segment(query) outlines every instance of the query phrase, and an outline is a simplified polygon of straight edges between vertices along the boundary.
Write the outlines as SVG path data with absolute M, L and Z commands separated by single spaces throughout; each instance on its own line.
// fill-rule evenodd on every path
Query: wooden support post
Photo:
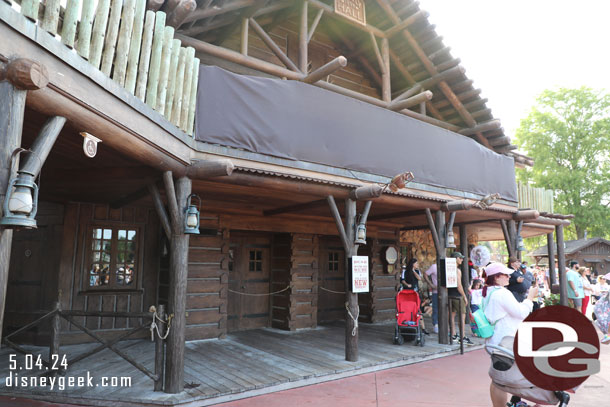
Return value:
M 66 121 L 65 117 L 55 116 L 48 119 L 44 124 L 37 137 L 30 148 L 31 153 L 26 156 L 20 171 L 29 174 L 34 178 L 37 177 Z
M 322 16 L 324 12 L 324 10 L 323 9 L 319 9 L 313 21 L 308 33 L 307 40 L 308 44 L 310 42 L 313 36 Z
M 381 56 L 383 65 L 382 78 L 382 100 L 387 103 L 391 102 L 391 86 L 390 65 L 389 46 L 389 42 L 387 38 L 383 38 L 381 44 Z
M 564 241 L 563 225 L 561 224 L 556 226 L 557 246 L 558 273 L 559 277 L 560 293 L 560 305 L 568 306 L 567 288 L 566 269 Z M 551 264 L 548 265 L 551 267 Z
M 388 109 L 395 111 L 397 111 L 415 106 L 422 103 L 425 105 L 425 102 L 431 100 L 433 96 L 432 92 L 428 90 L 418 94 L 405 99 L 395 100 L 388 105 Z
M 448 288 L 441 284 L 440 277 L 441 263 L 446 257 L 446 235 L 445 212 L 438 210 L 435 217 L 436 229 L 439 242 L 439 246 L 437 249 L 437 255 L 438 285 L 438 302 L 439 344 L 449 344 L 449 320 L 450 316 L 448 310 Z
M 249 23 L 250 25 L 256 33 L 267 46 L 286 67 L 295 72 L 301 73 L 301 71 L 283 51 L 279 47 L 273 40 L 253 18 L 249 18 Z
M 164 177 L 166 192 L 170 206 L 170 215 L 172 226 L 172 238 L 170 244 L 170 282 L 169 313 L 173 314 L 172 323 L 167 341 L 167 354 L 165 374 L 165 392 L 174 394 L 184 390 L 184 363 L 185 341 L 186 311 L 186 292 L 187 286 L 188 264 L 189 234 L 184 234 L 184 209 L 187 204 L 187 199 L 191 192 L 192 185 L 190 178 L 184 177 L 177 180 L 175 190 L 171 172 L 165 172 Z
M 349 247 L 346 248 L 345 271 L 346 312 L 345 319 L 345 360 L 353 362 L 358 361 L 358 340 L 359 334 L 356 323 L 352 318 L 358 318 L 359 313 L 358 298 L 358 294 L 352 292 L 351 281 L 351 273 L 352 257 L 357 254 L 358 246 L 353 244 L 354 240 L 356 211 L 356 201 L 351 198 L 346 199 L 345 220 L 345 231 Z
M 158 378 L 154 384 L 154 391 L 163 391 L 164 379 L 163 370 L 164 372 L 164 341 L 162 338 L 165 334 L 166 327 L 164 322 L 167 318 L 164 304 L 157 305 L 157 314 L 158 318 L 155 322 L 158 328 L 158 333 L 155 331 L 155 374 Z
M 12 162 L 12 153 L 21 146 L 23 121 L 26 102 L 27 90 L 43 89 L 48 84 L 49 78 L 46 68 L 31 60 L 23 59 L 17 59 L 5 65 L 0 65 L 0 112 L 0 168 L 0 205 L 4 202 L 9 182 L 19 165 L 18 158 Z M 2 329 L 11 252 L 13 230 L 0 228 L 0 337 L 2 337 Z
M 61 306 L 58 300 L 55 304 L 55 310 L 56 312 L 51 322 L 51 342 L 49 352 L 49 362 L 53 363 L 54 354 L 57 361 L 62 359 L 59 355 L 60 349 L 61 318 L 60 314 L 61 310 Z
M 549 289 L 552 293 L 553 286 L 559 283 L 556 280 L 556 275 L 554 271 L 555 269 L 554 265 L 555 261 L 555 254 L 554 233 L 552 232 L 547 234 L 547 252 L 548 256 L 549 276 Z
M 523 260 L 522 259 L 522 252 L 520 249 L 519 244 L 519 240 L 520 240 L 523 223 L 522 219 L 521 221 L 518 221 L 516 233 L 513 240 L 513 244 L 515 249 L 515 253 L 519 261 Z M 516 221 L 511 221 L 514 222 Z
M 320 67 L 303 78 L 303 82 L 312 84 L 324 78 L 347 65 L 347 59 L 343 56 L 339 56 L 326 64 Z
M 307 73 L 308 69 L 308 2 L 305 0 L 302 2 L 299 31 L 299 68 L 303 73 Z
M 248 46 L 249 24 L 249 19 L 245 18 L 242 19 L 241 30 L 241 54 L 245 56 L 249 55 L 248 54 Z
M 509 239 L 510 239 L 510 247 L 511 245 L 510 256 L 513 257 L 518 257 L 518 253 L 516 241 L 517 241 L 516 236 L 517 232 L 516 223 L 514 220 L 508 220 L 507 223 Z
M 151 196 L 152 196 L 154 205 L 158 216 L 167 238 L 171 241 L 172 235 L 171 230 L 171 226 L 167 212 L 166 212 L 161 199 L 160 193 L 155 183 L 151 182 L 148 186 L 149 191 Z
M 469 261 L 468 241 L 467 236 L 467 225 L 459 225 L 460 252 L 465 256 L 462 263 L 462 284 L 465 292 L 468 293 L 468 289 L 470 286 L 470 281 L 471 277 L 468 263 Z M 469 315 L 468 311 L 465 315 Z
M 505 245 L 506 244 L 509 257 L 513 257 L 514 253 L 512 245 L 512 241 L 509 233 L 506 220 L 502 219 L 500 221 L 505 241 Z

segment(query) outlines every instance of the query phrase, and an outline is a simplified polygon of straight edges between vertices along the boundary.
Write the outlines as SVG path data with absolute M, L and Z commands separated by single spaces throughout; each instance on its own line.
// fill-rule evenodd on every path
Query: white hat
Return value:
M 485 272 L 488 277 L 500 273 L 505 274 L 510 276 L 513 272 L 513 271 L 502 264 L 497 262 L 493 262 L 491 263 L 485 267 Z
M 608 274 L 604 275 L 604 278 L 609 281 L 610 281 L 610 273 L 606 273 Z

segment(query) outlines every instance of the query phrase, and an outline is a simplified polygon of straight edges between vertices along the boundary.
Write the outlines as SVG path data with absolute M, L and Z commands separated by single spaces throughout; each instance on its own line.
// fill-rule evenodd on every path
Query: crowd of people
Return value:
M 456 331 L 455 320 L 461 303 L 463 311 L 459 322 L 463 333 L 467 314 L 473 313 L 479 308 L 484 297 L 485 287 L 489 286 L 488 281 L 489 275 L 486 271 L 486 267 L 477 267 L 469 262 L 468 288 L 462 285 L 461 267 L 464 257 L 461 252 L 455 252 L 450 256 L 455 258 L 458 266 L 457 287 L 447 289 L 453 315 L 449 318 L 451 342 L 456 343 L 462 341 L 466 344 L 473 344 L 468 336 L 460 338 Z M 598 275 L 586 267 L 581 267 L 577 261 L 571 260 L 566 271 L 566 276 L 569 306 L 581 312 L 591 320 L 604 317 L 604 315 L 595 315 L 592 308 L 602 297 L 607 298 L 610 285 L 610 273 L 606 275 Z M 518 303 L 523 303 L 535 286 L 535 295 L 532 299 L 532 311 L 542 307 L 546 302 L 550 304 L 559 299 L 551 297 L 551 281 L 549 268 L 529 267 L 527 262 L 511 257 L 507 263 L 507 269 L 511 271 L 506 288 Z M 412 289 L 419 293 L 422 306 L 422 313 L 431 315 L 433 332 L 438 333 L 438 282 L 437 267 L 435 263 L 424 272 L 419 269 L 418 259 L 413 258 L 403 261 L 400 283 L 401 289 Z M 610 337 L 606 328 L 602 343 L 610 343 Z M 555 284 L 559 283 L 557 267 L 554 268 Z M 423 332 L 429 334 L 424 325 Z
M 481 307 L 488 322 L 494 326 L 492 335 L 486 339 L 486 344 L 503 346 L 506 338 L 513 339 L 522 321 L 532 312 L 545 305 L 545 298 L 550 299 L 546 303 L 550 305 L 556 304 L 551 296 L 552 289 L 549 270 L 536 267 L 530 269 L 526 263 L 510 257 L 506 266 L 493 261 L 480 269 L 469 263 L 469 288 L 463 289 L 460 267 L 465 257 L 459 252 L 454 252 L 452 256 L 458 265 L 457 287 L 447 290 L 454 311 L 450 318 L 451 343 L 462 341 L 467 344 L 472 343 L 468 337 L 459 338 L 455 331 L 455 310 L 459 309 L 460 302 L 474 313 Z M 571 261 L 566 269 L 566 277 L 569 305 L 594 321 L 594 325 L 602 334 L 601 344 L 610 344 L 610 295 L 609 291 L 610 273 L 598 276 L 589 269 L 581 266 L 577 261 Z M 411 289 L 417 291 L 421 298 L 422 312 L 431 315 L 434 332 L 438 333 L 438 276 L 436 263 L 424 272 L 420 272 L 417 258 L 404 263 L 400 281 L 402 289 Z M 490 395 L 493 407 L 506 407 L 509 393 L 513 395 L 510 406 L 525 406 L 529 404 L 520 401 L 524 394 L 518 392 L 514 386 L 501 383 L 492 375 L 492 371 L 498 373 L 500 377 L 509 378 L 508 372 L 497 370 L 492 356 Z M 546 391 L 547 396 L 552 397 L 546 402 L 556 402 L 555 397 L 563 397 L 559 393 Z M 517 370 L 511 369 L 513 375 L 520 377 L 519 383 L 528 383 Z M 532 387 L 529 383 L 525 397 L 530 398 Z M 464 333 L 464 312 L 459 322 Z M 558 283 L 560 279 L 556 278 L 552 281 Z M 557 268 L 553 272 L 558 275 Z M 428 334 L 424 327 L 424 333 Z

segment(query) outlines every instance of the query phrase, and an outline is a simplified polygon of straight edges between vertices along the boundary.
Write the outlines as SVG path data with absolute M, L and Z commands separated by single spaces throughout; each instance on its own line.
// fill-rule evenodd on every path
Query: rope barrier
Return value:
M 173 316 L 171 313 L 165 321 L 159 317 L 155 309 L 153 312 L 153 320 L 150 327 L 151 337 L 151 341 L 154 341 L 154 332 L 156 331 L 157 335 L 164 341 L 168 336 L 171 328 L 171 323 Z M 157 320 L 162 323 L 167 324 L 167 329 L 165 335 L 160 334 L 158 325 L 156 322 Z
M 319 286 L 320 289 L 324 291 L 331 292 L 329 293 L 341 294 L 345 294 L 345 292 L 343 291 L 335 291 L 328 289 L 325 288 L 321 286 Z
M 345 302 L 345 306 L 348 313 L 348 314 L 353 321 L 354 323 L 354 327 L 352 331 L 352 336 L 356 336 L 356 334 L 358 327 L 359 310 L 359 306 L 357 306 L 357 312 L 356 317 L 353 316 L 349 308 L 349 303 L 347 302 Z
M 287 290 L 291 287 L 289 286 L 291 285 L 287 286 L 283 289 L 275 292 L 269 293 L 256 294 L 252 293 L 246 293 L 238 291 L 235 291 L 230 289 L 228 290 L 229 292 L 241 295 L 250 296 L 268 296 L 278 294 Z

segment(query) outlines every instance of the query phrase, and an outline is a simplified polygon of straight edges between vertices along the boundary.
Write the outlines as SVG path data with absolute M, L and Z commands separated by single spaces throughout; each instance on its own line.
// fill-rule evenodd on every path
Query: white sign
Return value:
M 457 262 L 457 258 L 446 258 L 445 262 L 446 270 L 445 268 L 446 286 L 448 288 L 458 288 Z
M 97 151 L 97 144 L 103 140 L 97 138 L 86 132 L 81 132 L 80 135 L 84 137 L 83 144 L 83 150 L 86 156 L 90 158 L 95 158 Z
M 368 256 L 352 256 L 352 293 L 365 293 L 369 292 L 369 263 Z

